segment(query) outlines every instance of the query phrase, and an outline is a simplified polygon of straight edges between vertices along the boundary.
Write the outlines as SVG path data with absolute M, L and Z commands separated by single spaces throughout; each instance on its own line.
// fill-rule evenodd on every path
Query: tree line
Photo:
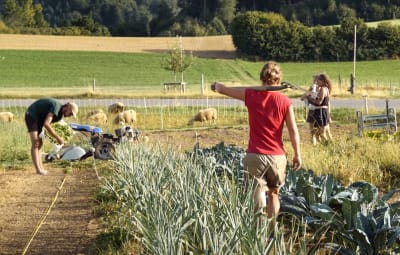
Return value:
M 274 1 L 256 0 L 66 0 L 62 1 L 52 0 L 0 0 L 0 33 L 12 33 L 70 35 L 130 36 L 203 36 L 231 34 L 238 51 L 247 56 L 288 61 L 350 60 L 352 53 L 353 35 L 354 25 L 358 25 L 358 39 L 363 46 L 357 53 L 359 59 L 371 59 L 394 58 L 399 57 L 399 27 L 383 24 L 375 28 L 368 28 L 364 22 L 400 18 L 400 0 L 365 0 L 361 1 L 343 0 L 278 0 Z
M 360 18 L 367 22 L 388 19 L 395 19 L 400 17 L 400 0 L 365 0 L 361 1 L 345 0 L 278 0 L 274 1 L 256 0 L 66 0 L 62 1 L 50 0 L 0 0 L 0 28 L 2 32 L 31 33 L 64 33 L 79 33 L 95 35 L 130 36 L 200 36 L 230 34 L 233 19 L 239 14 L 249 11 L 255 11 L 272 12 L 280 14 L 287 20 L 291 22 L 299 22 L 307 26 L 339 24 L 345 14 Z
M 232 23 L 232 38 L 235 46 L 241 54 L 250 58 L 265 59 L 273 59 L 281 61 L 349 61 L 353 59 L 354 53 L 354 42 L 357 45 L 356 56 L 358 60 L 398 59 L 400 56 L 400 26 L 392 24 L 388 22 L 381 22 L 375 27 L 369 27 L 359 18 L 346 17 L 341 20 L 339 26 L 320 26 L 309 27 L 297 21 L 288 21 L 280 14 L 261 12 L 246 12 L 236 16 Z

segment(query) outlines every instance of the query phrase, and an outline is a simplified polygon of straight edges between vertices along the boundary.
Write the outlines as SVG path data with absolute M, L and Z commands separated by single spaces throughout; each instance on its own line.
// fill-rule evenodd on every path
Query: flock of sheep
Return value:
M 133 125 L 137 120 L 136 111 L 131 109 L 126 110 L 124 104 L 120 102 L 112 104 L 108 107 L 108 114 L 102 109 L 97 109 L 87 113 L 86 117 L 88 121 L 93 124 L 104 124 L 108 123 L 108 118 L 111 117 L 112 119 L 112 124 L 119 125 Z M 189 120 L 188 125 L 194 125 L 194 122 L 213 122 L 215 125 L 217 118 L 217 110 L 214 108 L 208 108 L 199 111 L 193 118 Z M 10 112 L 0 112 L 0 122 L 12 122 L 14 119 L 14 114 Z
M 137 120 L 136 112 L 133 110 L 124 110 L 124 105 L 120 102 L 112 104 L 108 108 L 108 113 L 112 115 L 113 117 L 112 123 L 121 125 L 130 124 L 134 124 Z M 194 125 L 194 122 L 204 122 L 211 121 L 216 124 L 217 116 L 217 110 L 214 108 L 208 108 L 199 111 L 193 118 L 189 120 L 188 125 Z M 108 118 L 106 113 L 102 109 L 98 109 L 88 113 L 87 116 L 88 121 L 92 123 L 103 124 L 108 123 Z
M 131 110 L 125 110 L 125 107 L 123 103 L 118 102 L 113 104 L 108 107 L 108 112 L 111 116 L 113 118 L 112 121 L 113 124 L 125 125 L 126 124 L 132 125 L 133 124 L 137 121 L 136 112 L 137 111 Z M 91 123 L 101 124 L 105 124 L 108 123 L 108 115 L 101 109 L 96 109 L 96 110 L 89 112 L 86 116 L 87 120 Z

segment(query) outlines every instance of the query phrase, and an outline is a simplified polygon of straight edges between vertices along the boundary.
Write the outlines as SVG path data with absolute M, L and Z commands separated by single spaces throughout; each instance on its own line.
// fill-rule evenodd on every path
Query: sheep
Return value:
M 88 120 L 91 122 L 100 124 L 104 124 L 107 123 L 107 115 L 103 112 L 98 112 L 93 114 L 89 116 L 88 115 Z
M 91 111 L 86 114 L 86 118 L 90 118 L 89 117 L 98 113 L 104 113 L 104 111 L 103 110 L 99 108 L 100 109 L 96 109 Z
M 201 110 L 188 122 L 188 125 L 193 125 L 195 121 L 203 122 L 208 121 L 213 121 L 215 124 L 215 122 L 217 119 L 217 110 L 214 108 L 209 108 Z
M 113 123 L 118 125 L 125 124 L 132 124 L 137 121 L 136 116 L 136 111 L 132 110 L 125 110 L 125 111 L 118 113 L 115 117 Z
M 12 122 L 14 118 L 14 114 L 10 112 L 0 112 L 0 121 L 3 122 Z
M 125 107 L 123 103 L 122 102 L 118 102 L 113 104 L 108 107 L 108 112 L 112 114 L 120 113 L 124 111 L 124 107 Z

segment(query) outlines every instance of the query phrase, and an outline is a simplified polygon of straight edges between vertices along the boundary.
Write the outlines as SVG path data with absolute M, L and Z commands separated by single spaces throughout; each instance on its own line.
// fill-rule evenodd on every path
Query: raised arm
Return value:
M 216 82 L 211 85 L 211 90 L 218 93 L 237 99 L 244 101 L 245 99 L 245 89 L 247 88 L 241 87 L 228 87 L 221 83 Z

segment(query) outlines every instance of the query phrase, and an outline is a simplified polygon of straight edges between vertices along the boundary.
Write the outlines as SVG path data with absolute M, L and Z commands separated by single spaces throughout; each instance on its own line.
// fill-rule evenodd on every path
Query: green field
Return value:
M 148 53 L 126 53 L 63 51 L 0 50 L 0 97 L 26 97 L 46 94 L 55 95 L 85 94 L 93 90 L 107 94 L 118 93 L 132 97 L 155 93 L 159 94 L 162 90 L 161 83 L 174 81 L 174 74 L 162 68 L 161 64 L 165 55 Z M 258 75 L 263 63 L 258 63 L 239 60 L 208 59 L 195 57 L 192 65 L 184 74 L 184 79 L 188 84 L 188 91 L 193 94 L 200 93 L 200 87 L 202 74 L 206 85 L 214 81 L 220 81 L 230 84 L 259 84 Z M 353 71 L 353 62 L 323 62 L 319 63 L 281 63 L 283 71 L 284 80 L 298 85 L 308 87 L 314 74 L 321 72 L 327 72 L 335 83 L 347 85 L 350 75 Z M 364 86 L 399 86 L 400 60 L 387 60 L 383 61 L 356 62 L 356 78 L 359 85 Z M 180 81 L 180 73 L 176 77 Z
M 392 19 L 390 20 L 384 20 L 373 22 L 366 22 L 367 26 L 372 27 L 376 27 L 379 25 L 377 24 L 384 23 L 390 23 L 392 25 L 396 26 L 400 25 L 400 19 Z

